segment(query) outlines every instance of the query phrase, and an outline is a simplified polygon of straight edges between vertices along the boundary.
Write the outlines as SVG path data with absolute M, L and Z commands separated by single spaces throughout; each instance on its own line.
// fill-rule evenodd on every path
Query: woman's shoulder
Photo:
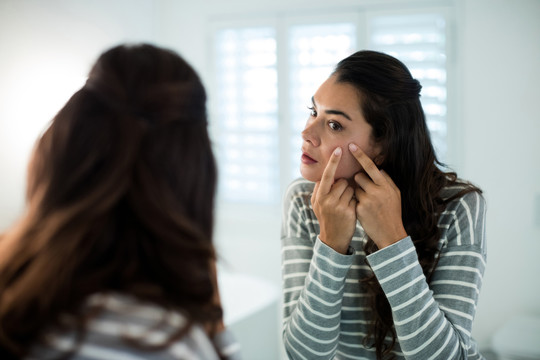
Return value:
M 314 189 L 315 183 L 309 181 L 302 178 L 298 178 L 290 183 L 285 193 L 283 200 L 283 209 L 287 211 L 291 209 L 291 206 L 298 209 L 309 209 L 311 205 L 311 196 Z
M 314 187 L 315 183 L 307 180 L 303 178 L 298 178 L 290 183 L 285 193 L 285 200 L 289 200 L 295 197 L 306 197 L 306 196 L 310 197 L 313 192 Z
M 120 317 L 125 319 L 134 318 L 138 322 L 151 322 L 162 319 L 167 313 L 167 322 L 178 326 L 182 326 L 186 324 L 186 319 L 181 313 L 169 310 L 158 304 L 146 300 L 140 299 L 135 296 L 114 292 L 108 293 L 97 293 L 90 296 L 85 303 L 85 307 L 89 309 L 95 308 L 99 308 L 102 316 Z
M 442 236 L 448 243 L 448 247 L 457 246 L 468 245 L 476 247 L 485 253 L 485 230 L 486 204 L 481 190 L 473 185 L 465 182 L 445 187 L 441 196 L 446 203 L 445 209 L 443 210 L 439 219 L 439 226 L 442 231 Z
M 461 202 L 472 203 L 470 202 L 476 203 L 480 202 L 483 204 L 485 201 L 483 197 L 482 192 L 478 187 L 471 183 L 465 180 L 457 179 L 455 182 L 442 188 L 440 195 L 443 201 L 449 205 L 447 206 L 456 205 Z
M 456 182 L 443 188 L 441 191 L 441 197 L 446 206 L 442 215 L 452 215 L 452 217 L 458 217 L 467 216 L 470 220 L 474 215 L 474 223 L 485 216 L 486 203 L 481 190 L 473 184 L 458 179 Z M 441 220 L 445 218 L 444 216 Z
M 188 324 L 186 317 L 179 312 L 168 309 L 160 305 L 147 301 L 141 300 L 133 296 L 116 293 L 99 293 L 91 296 L 86 300 L 82 310 L 90 316 L 86 326 L 87 335 L 74 359 L 81 359 L 86 357 L 88 351 L 99 351 L 104 354 L 120 354 L 133 356 L 142 354 L 138 348 L 131 346 L 131 343 L 126 341 L 126 336 L 135 342 L 140 343 L 144 346 L 152 346 L 160 343 Z M 186 358 L 203 355 L 202 358 L 219 359 L 211 340 L 199 325 L 193 325 L 183 337 L 164 349 L 153 353 L 154 359 L 170 358 L 171 354 Z M 63 351 L 62 347 L 74 345 L 72 332 L 54 331 L 48 333 L 53 341 L 46 345 L 41 345 L 32 350 L 32 354 L 48 352 L 56 356 Z

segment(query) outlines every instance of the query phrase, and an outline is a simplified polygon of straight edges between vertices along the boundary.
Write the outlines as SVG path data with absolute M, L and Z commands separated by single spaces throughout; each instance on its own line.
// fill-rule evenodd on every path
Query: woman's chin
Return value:
M 307 180 L 313 182 L 317 182 L 321 180 L 321 178 L 322 174 L 317 174 L 311 171 L 306 170 L 308 169 L 303 169 L 303 167 L 301 167 L 300 172 L 302 177 Z

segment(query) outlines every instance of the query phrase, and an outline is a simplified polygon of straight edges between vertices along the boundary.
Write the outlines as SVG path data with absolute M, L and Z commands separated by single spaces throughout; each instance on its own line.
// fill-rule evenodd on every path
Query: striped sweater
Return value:
M 284 200 L 282 234 L 283 311 L 283 339 L 289 359 L 375 359 L 375 348 L 364 344 L 372 310 L 367 306 L 365 289 L 359 280 L 374 272 L 390 304 L 397 338 L 394 354 L 397 359 L 483 359 L 470 335 L 486 262 L 485 225 L 485 202 L 480 194 L 473 192 L 451 202 L 440 217 L 440 258 L 429 283 L 423 274 L 412 240 L 408 237 L 367 256 L 363 251 L 366 235 L 358 222 L 348 255 L 340 254 L 320 241 L 318 223 L 310 203 L 314 184 L 300 178 L 290 185 Z M 442 197 L 448 197 L 460 189 L 448 188 L 443 190 Z M 386 342 L 390 344 L 391 339 L 387 337 Z
M 228 329 L 219 333 L 211 340 L 201 326 L 195 325 L 181 338 L 175 341 L 165 349 L 154 351 L 143 350 L 127 342 L 124 337 L 141 339 L 136 343 L 153 344 L 159 344 L 168 339 L 171 333 L 186 323 L 185 317 L 181 314 L 151 303 L 139 301 L 133 297 L 119 294 L 95 294 L 88 299 L 86 306 L 101 305 L 103 309 L 98 316 L 90 320 L 86 327 L 87 333 L 80 346 L 71 360 L 214 360 L 220 359 L 216 349 L 220 351 L 224 358 L 228 360 L 241 360 L 240 347 Z M 74 333 L 59 332 L 51 329 L 47 334 L 47 345 L 35 345 L 25 360 L 55 359 L 65 352 L 74 348 L 75 340 Z

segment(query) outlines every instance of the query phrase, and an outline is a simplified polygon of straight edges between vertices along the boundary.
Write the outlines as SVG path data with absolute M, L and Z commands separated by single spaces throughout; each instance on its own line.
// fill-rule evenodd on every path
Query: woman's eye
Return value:
M 315 109 L 313 108 L 315 107 L 308 107 L 308 108 L 310 111 L 310 116 L 315 117 L 317 116 L 317 113 Z
M 340 123 L 334 121 L 330 121 L 328 124 L 331 130 L 335 131 L 339 131 L 343 129 L 343 128 Z

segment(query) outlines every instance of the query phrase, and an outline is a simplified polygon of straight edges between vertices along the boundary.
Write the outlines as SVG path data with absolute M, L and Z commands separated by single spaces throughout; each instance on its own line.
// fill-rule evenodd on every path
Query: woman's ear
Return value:
M 373 161 L 378 168 L 383 164 L 384 160 L 384 156 L 380 153 L 374 157 L 373 160 Z
M 376 142 L 372 137 L 371 142 L 372 140 L 371 146 L 372 144 L 372 151 L 370 155 L 371 159 L 378 168 L 383 164 L 385 157 L 383 153 L 383 146 L 381 142 Z
M 378 168 L 379 167 L 382 165 L 385 159 L 385 157 L 383 153 L 382 146 L 380 143 L 378 143 L 373 147 L 374 151 L 374 155 L 375 154 L 372 159 L 372 160 Z

